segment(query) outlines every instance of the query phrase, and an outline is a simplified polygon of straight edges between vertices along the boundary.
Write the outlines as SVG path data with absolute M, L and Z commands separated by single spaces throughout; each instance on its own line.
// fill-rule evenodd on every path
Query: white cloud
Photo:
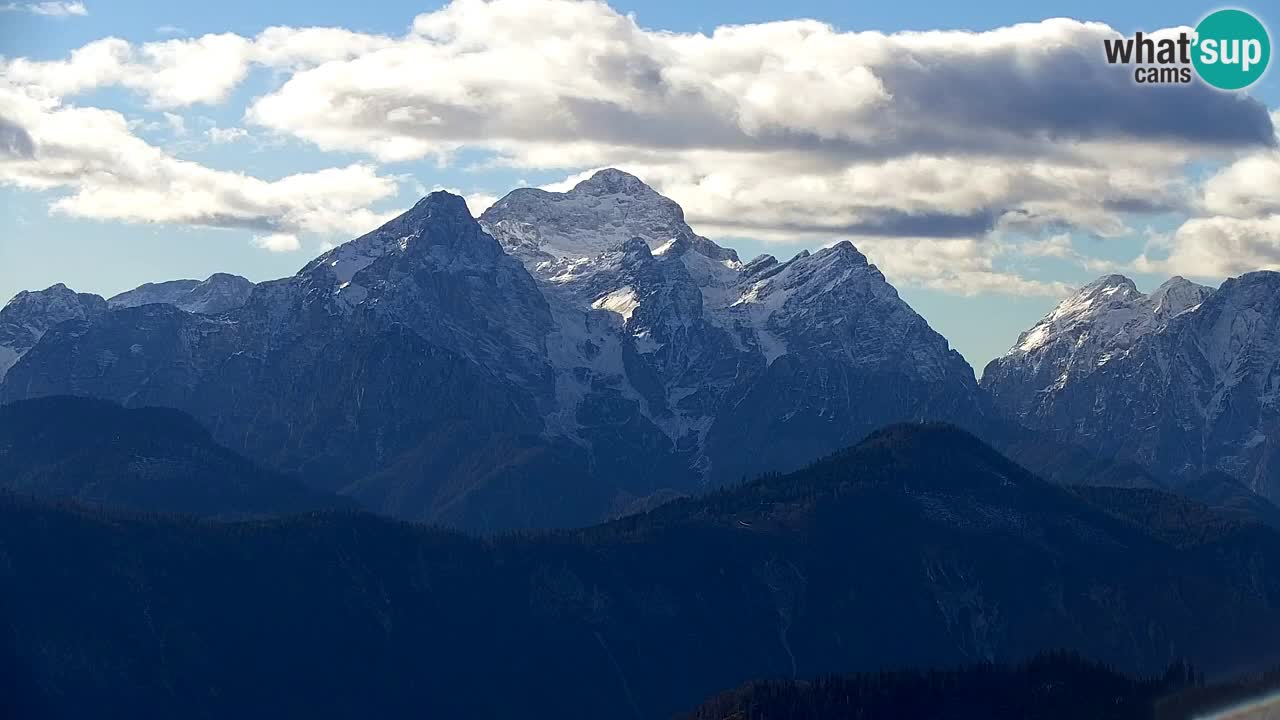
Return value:
M 1063 259 L 1074 259 L 1078 257 L 1069 235 L 1065 234 L 1058 234 L 1047 238 L 1025 242 L 1019 247 L 1022 254 L 1033 257 L 1049 257 Z
M 37 86 L 55 96 L 73 95 L 97 87 L 118 85 L 147 94 L 149 105 L 159 108 L 175 108 L 194 104 L 219 102 L 244 79 L 248 71 L 249 41 L 237 35 L 228 33 L 191 39 L 176 39 L 144 44 L 136 48 L 126 41 L 116 38 L 97 40 L 74 51 L 67 60 L 33 61 L 23 58 L 14 59 L 2 67 L 10 83 Z
M 387 160 L 446 154 L 465 144 L 509 151 L 513 163 L 535 166 L 567 144 L 599 159 L 629 150 L 801 151 L 841 162 L 914 153 L 1071 156 L 1071 143 L 1120 139 L 1156 144 L 1256 142 L 1270 131 L 1263 109 L 1196 85 L 1169 92 L 1135 93 L 1129 74 L 1101 63 L 1101 40 L 1118 34 L 1104 25 L 1059 19 L 983 32 L 850 33 L 810 20 L 718 28 L 710 35 L 654 32 L 600 3 L 557 0 L 459 0 L 438 11 L 419 16 L 410 35 L 344 61 L 323 64 L 294 74 L 279 90 L 256 101 L 248 113 L 255 122 L 308 139 L 325 148 L 370 151 Z
M 33 14 L 54 17 L 87 16 L 88 12 L 86 5 L 82 2 L 64 2 L 50 1 L 48 2 L 22 3 L 8 3 L 0 6 L 0 10 L 27 12 Z
M 468 193 L 463 196 L 471 213 L 477 217 L 497 201 L 499 197 L 495 195 L 487 193 Z
M 182 116 L 164 111 L 163 116 L 172 133 L 177 136 L 181 136 L 186 134 L 185 120 Z
M 265 235 L 307 233 L 351 235 L 368 230 L 387 217 L 367 209 L 372 203 L 392 197 L 398 190 L 395 179 L 379 175 L 371 165 L 359 164 L 291 175 L 275 180 L 264 180 L 241 173 L 214 170 L 193 162 L 179 159 L 133 135 L 125 118 L 115 111 L 75 106 L 0 84 L 0 118 L 17 128 L 11 141 L 0 146 L 0 176 L 0 183 L 32 189 L 64 189 L 70 192 L 53 201 L 52 210 L 77 217 L 128 222 L 163 223 L 254 229 Z
M 1060 297 L 1069 293 L 1070 287 L 1063 283 L 1032 280 L 997 268 L 996 260 L 1003 250 L 994 243 L 975 238 L 929 238 L 890 237 L 886 238 L 863 238 L 856 241 L 856 246 L 883 271 L 893 284 L 921 286 L 967 296 L 990 293 L 1036 296 Z
M 247 130 L 239 127 L 221 128 L 215 126 L 207 129 L 206 134 L 210 142 L 214 144 L 226 144 L 236 142 L 248 138 L 249 134 Z
M 1249 217 L 1280 212 L 1280 151 L 1273 150 L 1251 154 L 1238 160 L 1208 179 L 1203 186 L 1203 209 L 1209 213 L 1240 217 Z
M 1196 277 L 1218 279 L 1260 269 L 1280 269 L 1280 214 L 1270 214 L 1252 218 L 1239 218 L 1216 216 L 1188 220 L 1174 233 L 1167 259 L 1153 259 L 1145 255 L 1139 259 L 1140 266 L 1151 271 L 1176 273 Z
M 1218 279 L 1258 269 L 1280 269 L 1280 150 L 1264 149 L 1246 154 L 1212 175 L 1204 182 L 1195 205 L 1201 216 L 1186 220 L 1172 235 L 1152 237 L 1137 262 L 1138 268 L 1153 272 L 1173 272 L 1196 277 Z M 1280 111 L 1272 111 L 1272 118 L 1280 133 Z
M 411 34 L 350 57 L 296 71 L 276 90 L 256 100 L 245 113 L 247 122 L 310 141 L 322 149 L 364 152 L 384 161 L 436 156 L 444 162 L 464 147 L 494 152 L 493 164 L 525 168 L 579 170 L 613 165 L 631 171 L 682 203 L 691 221 L 708 235 L 822 243 L 834 238 L 976 238 L 1000 230 L 1011 236 L 1038 237 L 1070 230 L 1103 237 L 1128 237 L 1133 216 L 1187 210 L 1197 196 L 1184 175 L 1188 163 L 1226 160 L 1236 149 L 1269 143 L 1273 126 L 1264 108 L 1254 101 L 1193 86 L 1137 92 L 1128 74 L 1101 63 L 1099 46 L 1117 33 L 1105 25 L 1059 19 L 982 32 L 852 33 L 809 20 L 720 28 L 707 35 L 655 32 L 597 2 L 460 0 L 416 19 Z
M 331 28 L 292 28 L 272 27 L 251 39 L 232 33 L 208 34 L 194 38 L 180 38 L 137 44 L 113 37 L 96 40 L 77 49 L 66 60 L 34 61 L 26 58 L 0 59 L 0 68 L 11 83 L 38 86 L 56 96 L 69 96 L 99 87 L 121 86 L 143 94 L 151 107 L 166 108 L 219 103 L 246 78 L 253 65 L 300 70 L 323 62 L 349 58 L 390 42 L 387 38 Z
M 273 233 L 267 235 L 255 236 L 253 240 L 254 246 L 276 253 L 293 252 L 300 250 L 302 246 L 300 240 L 296 235 L 288 233 Z

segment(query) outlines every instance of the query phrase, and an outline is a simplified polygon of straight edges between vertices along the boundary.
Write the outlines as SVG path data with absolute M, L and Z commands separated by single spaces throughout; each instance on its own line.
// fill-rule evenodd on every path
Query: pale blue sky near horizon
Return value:
M 50 211 L 50 203 L 68 193 L 66 188 L 34 190 L 0 182 L 0 302 L 23 289 L 39 289 L 60 281 L 80 291 L 111 295 L 145 282 L 231 272 L 259 281 L 292 274 L 320 249 L 319 240 L 309 237 L 298 253 L 270 253 L 252 245 L 250 230 L 84 219 Z M 1112 1 L 940 3 L 906 0 L 890 3 L 799 0 L 784 4 L 754 0 L 687 2 L 619 0 L 609 5 L 632 15 L 644 29 L 708 33 L 718 26 L 806 18 L 821 20 L 843 30 L 985 30 L 1055 17 L 1105 22 L 1123 33 L 1192 24 L 1219 5 L 1184 0 L 1119 3 Z M 234 0 L 197 4 L 85 0 L 87 14 L 58 17 L 18 11 L 0 12 L 0 56 L 59 61 L 84 44 L 112 35 L 136 43 L 228 32 L 251 37 L 269 26 L 330 26 L 394 36 L 406 32 L 416 15 L 441 8 L 440 2 L 320 3 L 285 0 L 269 3 Z M 185 160 L 266 179 L 369 161 L 362 153 L 318 150 L 305 140 L 289 138 L 267 143 L 183 146 L 183 140 L 164 129 L 164 114 L 122 88 L 101 88 L 75 96 L 75 104 L 115 109 L 140 122 L 137 135 Z M 900 294 L 960 351 L 978 373 L 1056 303 L 1058 298 L 1001 293 L 960 294 L 915 284 L 898 284 Z M 539 185 L 564 180 L 566 172 L 491 166 L 483 153 L 462 153 L 446 166 L 431 159 L 378 162 L 379 172 L 413 178 L 394 196 L 375 203 L 379 212 L 410 206 L 421 188 L 448 187 L 469 194 L 501 195 L 522 184 Z M 172 111 L 186 118 L 188 138 L 207 124 L 229 127 L 241 124 L 246 104 L 279 85 L 279 77 L 261 69 L 253 71 L 225 102 Z M 1081 285 L 1100 274 L 1061 259 L 1009 260 L 1029 277 Z M 1088 257 L 1119 262 L 1132 258 L 1143 247 L 1144 236 L 1102 239 L 1075 232 L 1071 240 Z M 719 243 L 737 249 L 744 260 L 764 251 L 783 259 L 815 244 L 718 235 L 703 231 Z M 1273 70 L 1249 93 L 1272 110 L 1280 108 L 1280 74 Z M 1139 232 L 1168 232 L 1179 226 L 1181 215 L 1146 215 L 1133 224 Z M 1147 291 L 1165 279 L 1159 274 L 1128 273 Z

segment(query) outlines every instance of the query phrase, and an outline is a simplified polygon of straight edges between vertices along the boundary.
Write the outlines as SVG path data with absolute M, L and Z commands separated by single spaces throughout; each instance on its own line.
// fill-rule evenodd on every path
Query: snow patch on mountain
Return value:
M 634 289 L 629 286 L 625 286 L 602 296 L 592 303 L 592 308 L 605 310 L 616 314 L 622 317 L 624 321 L 629 321 L 633 313 L 639 305 Z

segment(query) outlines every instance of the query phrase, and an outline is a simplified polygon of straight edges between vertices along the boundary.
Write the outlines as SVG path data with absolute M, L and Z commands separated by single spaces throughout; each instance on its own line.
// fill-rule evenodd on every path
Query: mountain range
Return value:
M 972 369 L 852 244 L 748 261 L 692 230 L 678 205 L 627 173 L 605 169 L 564 193 L 519 188 L 474 218 L 460 197 L 438 191 L 374 231 L 327 251 L 290 277 L 255 284 L 233 275 L 153 283 L 107 299 L 58 286 L 18 295 L 0 311 L 0 671 L 0 715 L 73 718 L 110 711 L 135 717 L 439 715 L 445 717 L 773 717 L 768 712 L 861 718 L 878 707 L 963 707 L 999 694 L 1010 717 L 1067 701 L 1090 716 L 1133 717 L 1176 680 L 1129 680 L 1102 666 L 1057 659 L 999 670 L 1050 648 L 1066 648 L 1125 672 L 1152 674 L 1188 658 L 1212 674 L 1259 667 L 1280 660 L 1280 515 L 1274 454 L 1280 377 L 1280 273 L 1252 272 L 1211 289 L 1176 277 L 1148 295 L 1123 276 L 1105 276 L 1064 301 L 976 378 Z M 964 666 L 973 670 L 810 680 L 836 673 Z
M 474 219 L 461 198 L 438 191 L 375 231 L 328 251 L 290 277 L 256 284 L 228 275 L 148 285 L 106 300 L 59 287 L 19 295 L 0 311 L 0 403 L 50 395 L 91 395 L 130 407 L 161 406 L 185 411 L 210 430 L 213 440 L 271 471 L 301 478 L 316 490 L 346 494 L 376 512 L 479 530 L 583 525 L 765 473 L 792 471 L 898 421 L 944 421 L 973 431 L 1024 464 L 1059 482 L 1159 487 L 1251 515 L 1270 515 L 1280 488 L 1274 455 L 1280 360 L 1280 274 L 1251 272 L 1215 291 L 1177 278 L 1147 297 L 1119 275 L 1101 279 L 1062 304 L 976 379 L 972 369 L 852 244 L 844 242 L 782 261 L 766 255 L 748 262 L 690 229 L 679 206 L 626 172 L 603 170 L 564 193 L 518 188 Z
M 592 528 L 480 539 L 350 511 L 217 523 L 170 516 L 111 513 L 0 492 L 0 665 L 8 684 L 0 702 L 22 717 L 81 717 L 109 711 L 127 717 L 395 717 L 413 713 L 444 717 L 669 717 L 754 678 L 809 678 L 844 672 L 1018 661 L 1051 647 L 1069 648 L 1128 672 L 1154 673 L 1186 657 L 1211 674 L 1274 662 L 1280 642 L 1280 533 L 1268 526 L 1227 517 L 1162 491 L 1118 488 L 1078 491 L 1042 481 L 963 430 L 948 426 L 911 424 L 879 430 L 864 441 L 794 473 L 776 474 Z M 1089 693 L 1114 693 L 1117 684 L 1094 683 Z

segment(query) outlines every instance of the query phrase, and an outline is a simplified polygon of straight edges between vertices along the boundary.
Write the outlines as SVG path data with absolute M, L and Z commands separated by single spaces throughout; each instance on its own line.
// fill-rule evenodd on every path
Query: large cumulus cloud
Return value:
M 1127 71 L 1102 63 L 1102 40 L 1119 34 L 1104 25 L 1057 19 L 979 33 L 947 31 L 916 33 L 843 32 L 813 20 L 719 28 L 709 35 L 653 32 L 602 4 L 561 0 L 460 0 L 439 11 L 418 17 L 410 35 L 347 60 L 303 70 L 250 108 L 249 117 L 260 124 L 308 138 L 325 147 L 372 151 L 389 159 L 447 152 L 461 145 L 593 143 L 609 149 L 775 151 L 820 153 L 833 163 L 924 153 L 1040 157 L 1072 154 L 1070 144 L 1093 141 L 1188 144 L 1231 147 L 1272 142 L 1271 122 L 1264 107 L 1248 97 L 1217 92 L 1203 85 L 1138 88 Z
M 1242 206 L 1268 201 L 1250 197 L 1246 186 L 1275 153 L 1274 120 L 1249 95 L 1218 92 L 1203 85 L 1139 87 L 1128 70 L 1103 62 L 1103 40 L 1120 34 L 1103 24 L 1056 18 L 987 31 L 847 32 L 810 19 L 719 28 L 704 34 L 653 30 L 601 3 L 566 0 L 456 0 L 439 10 L 417 16 L 407 34 L 393 37 L 331 28 L 271 28 L 253 37 L 223 34 L 137 45 L 108 37 L 55 61 L 9 60 L 3 68 L 10 83 L 59 98 L 110 84 L 132 89 L 153 107 L 174 109 L 224 101 L 255 67 L 269 68 L 280 82 L 244 109 L 245 127 L 307 141 L 322 151 L 361 152 L 373 163 L 432 158 L 448 164 L 461 149 L 486 151 L 492 164 L 576 174 L 599 166 L 623 166 L 683 203 L 691 221 L 706 233 L 820 244 L 842 236 L 881 253 L 877 261 L 909 278 L 934 274 L 961 291 L 1057 292 L 1057 283 L 1034 284 L 998 268 L 1004 242 L 1041 243 L 1066 231 L 1108 238 L 1129 236 L 1133 216 L 1174 213 L 1241 218 Z M 13 155 L 35 137 L 38 157 L 7 161 L 0 178 L 34 185 L 59 175 L 74 192 L 59 208 L 110 215 L 109 205 L 129 206 L 125 184 L 107 191 L 61 170 L 61 154 L 38 152 L 49 133 L 5 116 L 0 142 Z M 195 216 L 251 224 L 268 232 L 294 232 L 305 224 L 296 202 L 245 210 L 243 205 L 269 194 L 247 182 Z M 351 218 L 387 188 L 371 164 L 337 170 L 368 191 L 320 214 Z M 1186 171 L 1192 164 L 1228 165 L 1219 180 L 1194 188 Z M 1151 263 L 1193 262 L 1173 251 Z M 65 103 L 35 119 L 42 122 L 72 108 Z M 227 179 L 188 167 L 183 172 Z

